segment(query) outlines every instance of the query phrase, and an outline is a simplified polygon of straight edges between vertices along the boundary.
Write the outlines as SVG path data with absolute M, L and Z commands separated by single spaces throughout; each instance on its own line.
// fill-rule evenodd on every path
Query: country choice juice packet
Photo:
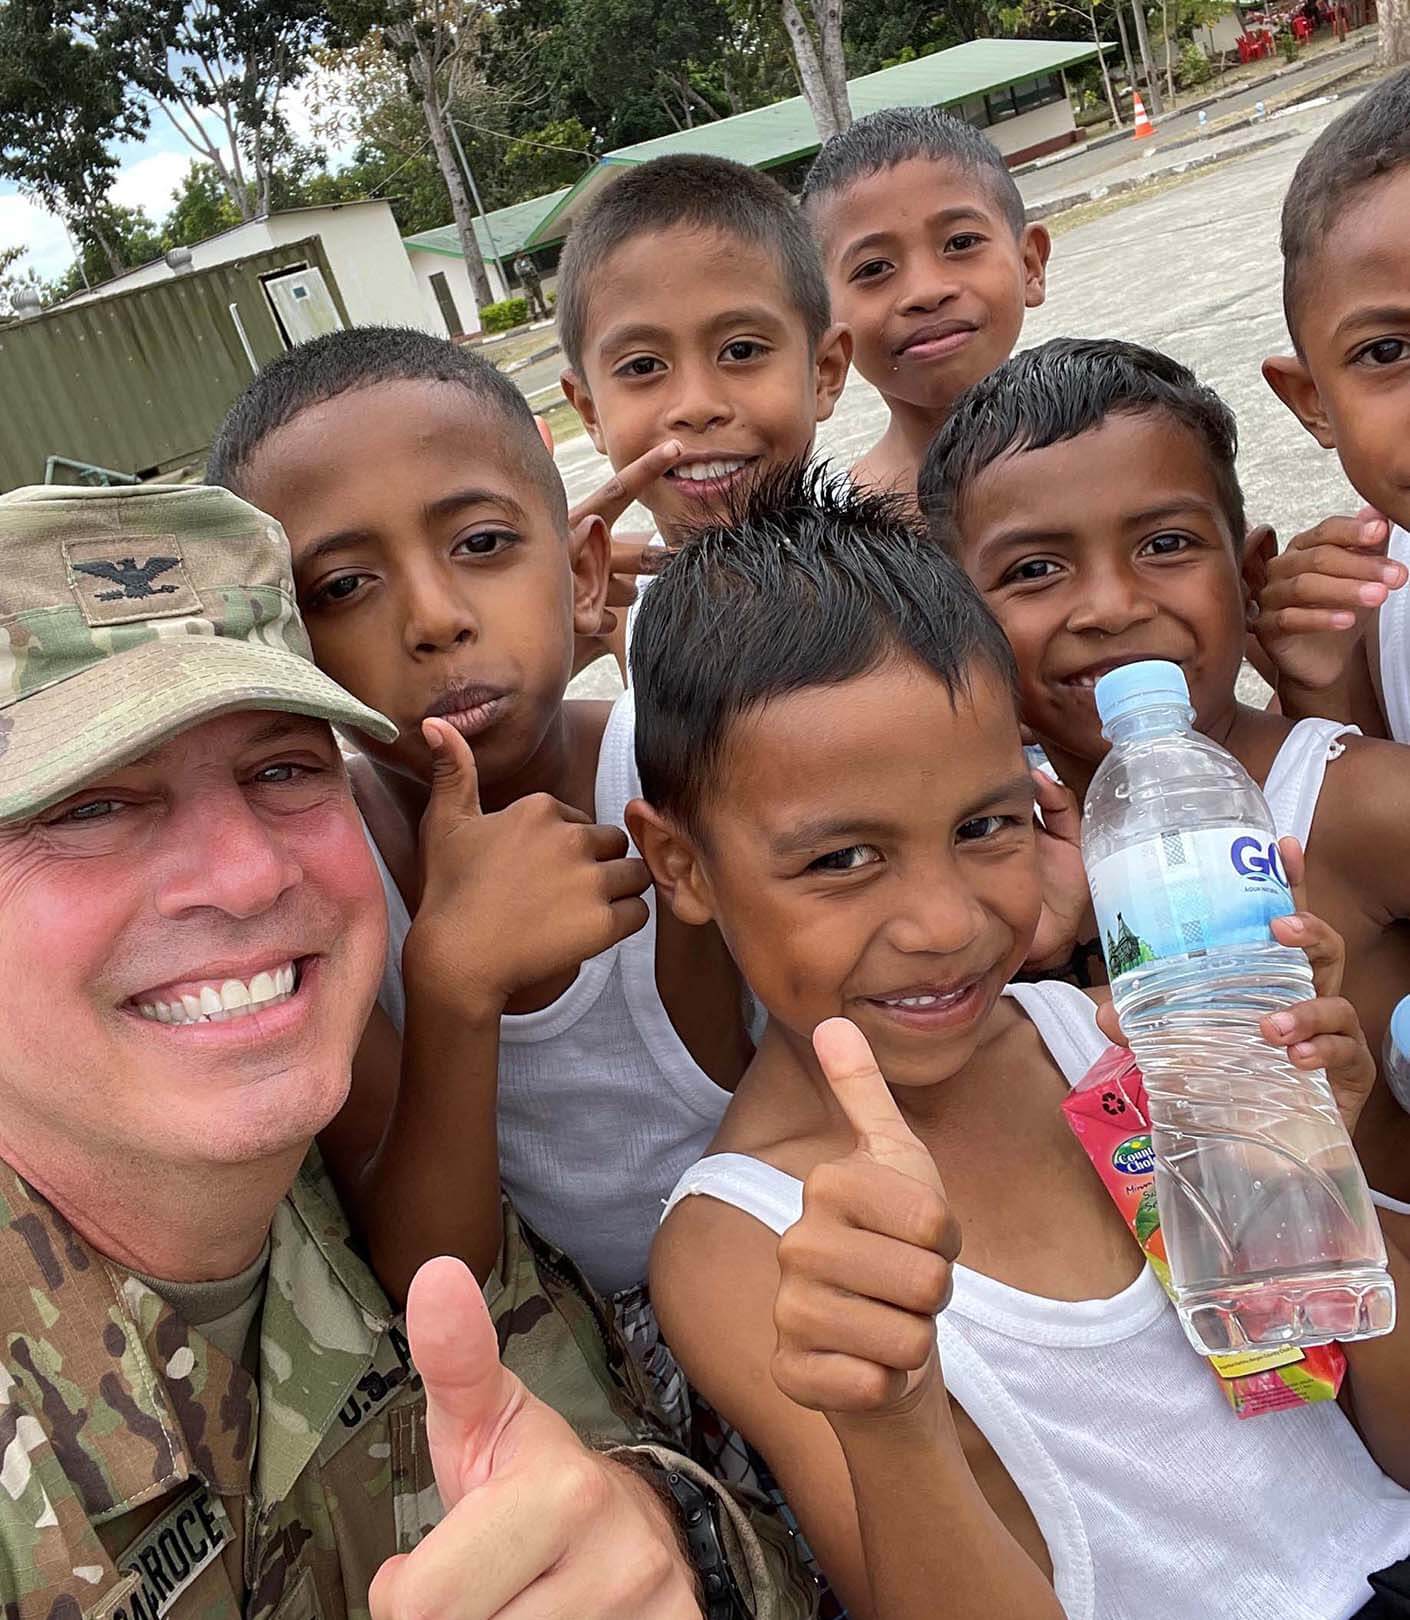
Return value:
M 1115 1046 L 1102 1056 L 1062 1104 L 1067 1121 L 1135 1236 L 1162 1285 L 1171 1294 L 1168 1263 L 1158 1215 L 1147 1099 L 1142 1076 L 1130 1051 Z M 1206 1357 L 1237 1417 L 1244 1418 L 1336 1398 L 1345 1372 L 1345 1356 L 1337 1344 Z

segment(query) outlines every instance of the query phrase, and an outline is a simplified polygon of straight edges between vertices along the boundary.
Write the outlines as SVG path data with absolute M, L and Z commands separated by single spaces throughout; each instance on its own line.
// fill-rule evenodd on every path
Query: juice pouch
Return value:
M 1169 1267 L 1158 1213 L 1148 1107 L 1142 1076 L 1130 1051 L 1113 1045 L 1061 1104 L 1069 1125 L 1084 1148 L 1167 1293 L 1171 1293 Z M 1336 1398 L 1345 1372 L 1345 1356 L 1339 1346 L 1330 1344 L 1206 1357 L 1236 1415 L 1242 1418 Z

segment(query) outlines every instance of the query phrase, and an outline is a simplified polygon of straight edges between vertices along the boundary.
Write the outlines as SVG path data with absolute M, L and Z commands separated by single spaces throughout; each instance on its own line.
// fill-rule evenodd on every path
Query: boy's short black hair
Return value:
M 605 188 L 570 231 L 560 262 L 556 309 L 560 342 L 572 368 L 581 372 L 592 278 L 602 263 L 628 240 L 680 227 L 718 231 L 764 249 L 776 265 L 794 308 L 804 320 L 810 344 L 815 345 L 831 323 L 830 298 L 818 251 L 792 197 L 776 181 L 754 169 L 726 159 L 702 155 L 663 156 L 629 168 Z
M 1096 429 L 1112 414 L 1164 414 L 1196 435 L 1205 450 L 1237 555 L 1242 550 L 1245 534 L 1244 501 L 1235 468 L 1237 433 L 1234 415 L 1214 391 L 1198 383 L 1190 369 L 1159 352 L 1125 341 L 1058 338 L 1016 355 L 964 393 L 928 448 L 918 483 L 919 500 L 932 540 L 957 556 L 961 550 L 957 514 L 966 486 L 986 467 L 1007 453 L 1040 450 Z
M 1024 230 L 1026 216 L 1022 198 L 1001 152 L 983 133 L 959 117 L 936 107 L 895 107 L 868 114 L 825 142 L 807 175 L 800 198 L 806 214 L 815 214 L 818 201 L 867 177 L 917 157 L 949 165 L 973 176 L 991 194 L 1016 236 Z
M 862 492 L 825 467 L 791 466 L 770 472 L 748 493 L 736 518 L 700 531 L 670 556 L 638 608 L 631 648 L 637 758 L 644 795 L 654 806 L 700 836 L 700 811 L 717 779 L 732 722 L 778 697 L 810 687 L 840 684 L 867 673 L 894 655 L 928 668 L 953 696 L 966 689 L 976 663 L 993 669 L 1012 687 L 1017 681 L 1012 652 L 1002 631 L 959 566 L 925 539 L 896 497 Z
M 487 360 L 449 341 L 415 328 L 364 326 L 333 332 L 298 345 L 264 367 L 230 408 L 213 441 L 207 460 L 207 481 L 240 492 L 240 476 L 263 441 L 309 406 L 388 381 L 444 382 L 460 386 L 478 402 L 500 413 L 511 427 L 522 430 L 542 449 L 532 412 L 516 386 Z M 557 474 L 544 479 L 553 507 L 566 519 L 566 498 Z
M 1299 162 L 1284 200 L 1281 221 L 1281 246 L 1284 262 L 1283 291 L 1285 319 L 1294 343 L 1298 344 L 1297 313 L 1305 272 L 1325 243 L 1338 217 L 1367 185 L 1410 162 L 1410 67 L 1383 79 L 1323 130 Z

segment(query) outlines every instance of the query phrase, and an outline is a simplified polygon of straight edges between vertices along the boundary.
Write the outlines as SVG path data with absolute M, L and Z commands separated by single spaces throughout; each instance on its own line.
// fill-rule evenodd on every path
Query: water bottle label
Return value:
M 1234 945 L 1268 943 L 1270 921 L 1295 909 L 1275 844 L 1258 828 L 1227 827 L 1189 832 L 1169 831 L 1101 859 L 1088 874 L 1103 949 L 1112 980 L 1148 962 Z

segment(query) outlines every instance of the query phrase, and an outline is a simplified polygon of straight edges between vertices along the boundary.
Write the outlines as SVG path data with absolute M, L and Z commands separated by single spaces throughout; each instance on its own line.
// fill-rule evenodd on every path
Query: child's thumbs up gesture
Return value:
M 804 1215 L 780 1240 L 777 1257 L 781 1274 L 775 1307 L 778 1347 L 771 1367 L 776 1384 L 792 1400 L 833 1417 L 849 1414 L 898 1415 L 942 1388 L 934 1317 L 947 1303 L 961 1236 L 931 1154 L 907 1126 L 862 1033 L 846 1019 L 831 1019 L 816 1028 L 814 1047 L 820 1066 L 854 1134 L 855 1146 L 844 1158 L 817 1166 L 804 1183 Z

